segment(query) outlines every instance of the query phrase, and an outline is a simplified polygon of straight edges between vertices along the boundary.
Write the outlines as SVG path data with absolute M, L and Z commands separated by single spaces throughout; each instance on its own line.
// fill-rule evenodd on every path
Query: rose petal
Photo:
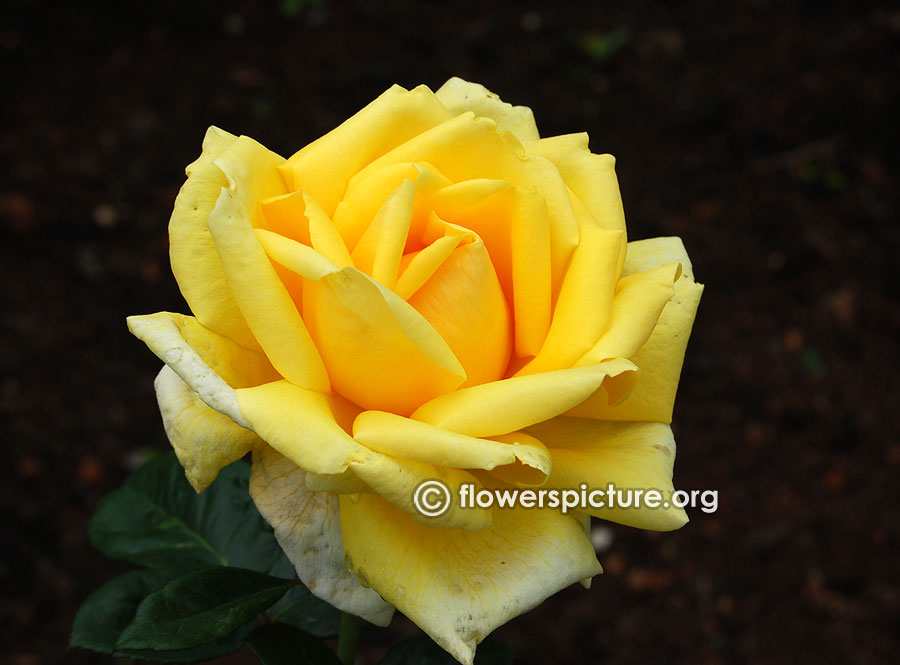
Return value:
M 445 187 L 436 193 L 432 200 L 434 212 L 443 219 L 473 231 L 484 241 L 507 299 L 512 305 L 514 313 L 516 354 L 521 357 L 536 355 L 549 329 L 551 314 L 551 282 L 550 221 L 546 203 L 535 191 L 520 187 L 514 187 L 502 180 L 477 179 L 468 180 Z
M 527 155 L 521 143 L 510 133 L 498 133 L 496 123 L 488 118 L 475 118 L 473 114 L 465 113 L 414 137 L 368 165 L 355 177 L 361 180 L 392 164 L 411 162 L 428 162 L 453 182 L 480 178 L 502 180 L 524 187 L 534 187 L 539 195 L 545 199 L 549 211 L 553 284 L 558 286 L 572 250 L 578 245 L 578 229 L 567 187 L 555 166 L 548 160 L 538 155 Z
M 408 301 L 433 327 L 450 348 L 464 369 L 467 377 L 463 386 L 475 385 L 496 380 L 502 377 L 508 365 L 512 343 L 512 330 L 508 306 L 484 243 L 476 236 L 469 242 L 464 242 L 456 248 L 430 278 Z
M 356 269 L 343 268 L 310 285 L 304 311 L 337 393 L 365 408 L 408 414 L 424 401 L 453 390 L 465 380 L 465 371 L 447 344 L 421 314 L 398 296 Z
M 419 407 L 410 417 L 445 429 L 473 436 L 493 436 L 505 434 L 557 416 L 583 401 L 598 390 L 606 379 L 632 373 L 636 370 L 632 363 L 622 358 L 591 366 L 517 377 L 471 387 L 437 397 Z
M 655 489 L 661 493 L 663 500 L 670 501 L 673 490 L 672 477 L 675 454 L 675 444 L 670 427 L 663 423 L 643 422 L 627 423 L 601 422 L 591 419 L 560 417 L 528 428 L 528 432 L 540 439 L 550 449 L 553 459 L 553 472 L 544 487 L 578 489 L 583 482 L 588 486 L 588 490 L 599 489 L 606 490 L 611 482 L 618 490 L 635 489 Z M 652 508 L 640 506 L 593 509 L 581 507 L 590 515 L 634 527 L 663 531 L 678 529 L 689 521 L 684 510 L 675 506 Z
M 358 415 L 353 426 L 354 438 L 367 447 L 394 457 L 409 459 L 445 467 L 489 470 L 519 462 L 537 471 L 542 478 L 537 484 L 541 484 L 549 475 L 552 461 L 546 447 L 539 441 L 523 433 L 507 435 L 505 442 L 472 437 L 392 414 L 378 411 L 365 411 Z
M 235 136 L 215 127 L 209 127 L 203 142 L 203 151 L 199 158 L 187 167 L 186 172 L 188 177 L 177 197 L 169 224 L 170 256 L 172 270 L 180 290 L 191 310 L 203 325 L 238 342 L 248 348 L 259 349 L 259 345 L 250 331 L 229 289 L 225 274 L 207 226 L 207 221 L 223 187 L 227 185 L 226 177 L 214 163 L 216 158 L 238 140 Z
M 441 103 L 452 113 L 456 115 L 469 111 L 473 112 L 478 116 L 488 117 L 494 120 L 500 132 L 510 132 L 523 142 L 540 139 L 532 110 L 525 106 L 514 106 L 501 100 L 498 96 L 480 84 L 468 82 L 457 77 L 452 77 L 434 93 Z
M 346 189 L 349 179 L 366 165 L 403 142 L 449 119 L 451 115 L 425 85 L 408 91 L 396 84 L 367 106 L 332 131 L 305 147 L 287 160 L 280 169 L 291 190 L 305 189 L 314 195 L 328 216 L 333 214 Z
M 586 224 L 581 229 L 581 242 L 574 252 L 559 293 L 549 331 L 539 354 L 516 375 L 532 374 L 569 367 L 594 344 L 609 325 L 618 275 L 619 253 L 622 243 L 622 231 L 605 230 L 591 224 Z
M 615 158 L 608 154 L 593 154 L 588 147 L 589 138 L 586 132 L 552 137 L 526 143 L 525 146 L 530 154 L 541 155 L 554 163 L 568 186 L 590 212 L 594 219 L 603 229 L 626 231 L 624 212 L 615 171 Z
M 602 572 L 592 547 L 579 521 L 555 511 L 511 509 L 495 510 L 493 527 L 476 532 L 427 528 L 378 497 L 362 494 L 356 504 L 347 497 L 341 497 L 341 521 L 348 568 L 418 625 L 461 663 L 472 665 L 476 645 L 496 627 L 532 608 L 567 585 Z
M 234 388 L 253 386 L 280 378 L 263 354 L 242 347 L 232 340 L 206 328 L 193 317 L 164 312 L 150 315 L 127 317 L 127 325 L 132 334 L 144 341 L 153 353 L 173 369 L 190 388 L 208 405 L 244 427 L 249 426 L 237 406 Z
M 286 381 L 277 381 L 259 386 L 237 390 L 236 399 L 241 413 L 254 431 L 273 448 L 304 470 L 319 474 L 342 474 L 354 460 L 363 458 L 370 453 L 350 437 L 340 424 L 341 410 L 348 408 L 338 397 L 302 388 Z
M 412 218 L 417 184 L 406 178 L 387 198 L 356 246 L 352 254 L 355 264 L 358 268 L 389 289 L 394 289 Z
M 483 487 L 475 475 L 460 469 L 446 467 L 390 456 L 369 449 L 363 459 L 352 463 L 351 469 L 374 493 L 409 515 L 417 522 L 435 531 L 446 529 L 476 531 L 488 528 L 492 523 L 491 511 L 463 509 L 454 498 L 459 496 L 459 489 L 462 484 L 472 484 L 479 489 Z M 441 481 L 450 492 L 450 501 L 447 511 L 437 516 L 423 516 L 413 499 L 416 490 L 424 481 Z
M 154 384 L 165 431 L 192 487 L 199 493 L 211 484 L 221 469 L 244 456 L 251 450 L 263 444 L 257 435 L 236 423 L 229 417 L 211 408 L 168 366 L 164 366 L 158 375 Z
M 330 386 L 323 363 L 292 298 L 260 244 L 254 232 L 254 227 L 260 227 L 258 201 L 284 192 L 276 167 L 284 160 L 247 137 L 241 137 L 216 159 L 216 164 L 228 178 L 229 187 L 223 190 L 207 222 L 231 289 L 244 317 L 269 359 L 282 376 L 299 386 L 326 392 Z
M 450 184 L 449 180 L 427 163 L 412 163 L 408 162 L 391 165 L 371 172 L 364 178 L 353 177 L 348 184 L 346 194 L 335 209 L 334 222 L 349 248 L 355 250 L 364 234 L 368 231 L 389 197 L 407 180 L 414 181 L 416 190 L 408 227 L 410 231 L 406 239 L 406 249 L 418 242 L 422 226 L 427 222 L 428 200 L 433 193 Z
M 421 250 L 404 255 L 401 265 L 401 273 L 397 280 L 394 290 L 403 299 L 408 300 L 418 289 L 422 287 L 446 260 L 465 237 L 464 235 L 452 235 L 438 238 Z
M 657 238 L 629 243 L 625 272 L 632 275 L 635 270 L 651 270 L 661 265 L 676 262 L 681 266 L 681 275 L 674 284 L 674 294 L 665 306 L 649 338 L 630 359 L 641 369 L 640 379 L 626 400 L 611 406 L 591 400 L 572 410 L 569 414 L 606 420 L 671 422 L 673 408 L 684 356 L 703 286 L 694 282 L 691 264 L 679 238 Z
M 671 264 L 656 269 L 625 276 L 618 282 L 616 295 L 612 305 L 612 319 L 609 328 L 585 354 L 577 361 L 576 366 L 586 365 L 617 357 L 631 358 L 650 336 L 664 308 L 674 294 L 674 283 L 678 280 L 681 270 L 680 264 Z
M 383 600 L 375 591 L 361 586 L 357 577 L 344 567 L 344 549 L 340 523 L 338 497 L 332 494 L 312 492 L 307 489 L 306 472 L 267 446 L 254 451 L 250 487 L 250 493 L 260 513 L 273 528 L 277 540 L 295 568 L 300 579 L 314 595 L 343 611 L 351 613 L 379 626 L 387 626 L 395 609 Z

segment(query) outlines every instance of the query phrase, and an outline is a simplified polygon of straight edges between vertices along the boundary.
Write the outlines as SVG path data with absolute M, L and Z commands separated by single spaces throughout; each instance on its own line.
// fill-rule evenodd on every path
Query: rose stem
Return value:
M 345 611 L 342 615 L 338 640 L 337 651 L 338 658 L 343 665 L 353 665 L 355 658 L 358 641 L 362 620 L 358 617 Z

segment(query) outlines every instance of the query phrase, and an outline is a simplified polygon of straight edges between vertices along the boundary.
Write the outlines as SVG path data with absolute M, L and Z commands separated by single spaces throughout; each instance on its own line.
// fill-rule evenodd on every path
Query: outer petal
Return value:
M 376 625 L 387 626 L 395 610 L 374 591 L 361 586 L 356 576 L 344 567 L 345 554 L 340 526 L 338 497 L 333 494 L 308 491 L 305 480 L 307 473 L 267 446 L 254 451 L 249 492 L 261 514 L 274 529 L 276 538 L 296 570 L 300 579 L 313 594 L 341 610 L 359 616 Z
M 133 316 L 127 318 L 128 329 L 146 344 L 164 362 L 208 405 L 244 427 L 250 427 L 237 406 L 234 388 L 249 387 L 277 379 L 278 375 L 263 354 L 241 347 L 233 341 L 206 328 L 192 317 L 165 312 L 151 315 Z
M 656 489 L 669 501 L 673 492 L 672 477 L 675 455 L 675 443 L 670 427 L 666 424 L 649 422 L 631 423 L 601 422 L 590 419 L 560 417 L 531 427 L 527 430 L 549 446 L 553 459 L 553 471 L 545 487 L 564 488 L 577 488 L 584 482 L 591 489 L 606 489 L 611 482 L 619 489 Z M 661 507 L 654 509 L 643 507 L 591 509 L 586 511 L 589 515 L 640 528 L 665 531 L 681 528 L 688 520 L 683 509 L 672 506 L 665 508 Z
M 480 481 L 472 474 L 463 470 L 394 457 L 370 450 L 364 458 L 351 464 L 352 472 L 377 494 L 410 516 L 418 523 L 436 531 L 447 529 L 477 531 L 491 527 L 492 516 L 491 511 L 463 509 L 451 498 L 459 496 L 461 484 L 474 484 L 479 490 L 482 486 Z M 421 514 L 413 499 L 417 486 L 428 480 L 439 480 L 449 489 L 451 497 L 448 510 L 440 515 L 432 517 Z
M 615 357 L 632 357 L 644 344 L 652 333 L 666 304 L 670 301 L 674 293 L 674 284 L 680 278 L 681 270 L 680 264 L 670 264 L 656 269 L 625 276 L 619 281 L 615 298 L 612 304 L 612 314 L 610 327 L 577 362 L 577 366 L 591 364 Z
M 341 497 L 341 522 L 349 569 L 418 625 L 461 663 L 472 665 L 476 644 L 495 628 L 538 604 L 567 585 L 602 572 L 592 547 L 578 519 L 554 511 L 509 509 L 495 511 L 493 527 L 473 533 L 457 530 L 433 529 L 423 526 L 378 497 L 362 494 L 358 503 Z
M 339 422 L 347 418 L 341 412 L 349 409 L 348 405 L 337 397 L 305 389 L 285 381 L 279 381 L 236 391 L 237 402 L 243 415 L 254 431 L 273 448 L 303 469 L 318 474 L 339 474 L 344 472 L 352 461 L 362 458 L 369 453 L 348 435 Z
M 615 170 L 615 158 L 608 154 L 594 154 L 589 150 L 587 133 L 581 133 L 547 138 L 524 144 L 530 154 L 541 155 L 554 163 L 570 189 L 588 209 L 595 220 L 602 228 L 625 231 L 625 218 Z
M 703 286 L 694 282 L 691 264 L 679 238 L 657 238 L 630 243 L 624 275 L 632 275 L 637 271 L 644 271 L 675 262 L 681 263 L 682 271 L 674 286 L 674 294 L 665 306 L 649 338 L 631 359 L 641 370 L 640 378 L 634 389 L 624 401 L 610 405 L 591 401 L 572 410 L 569 414 L 606 420 L 671 422 L 676 393 L 684 356 Z
M 253 228 L 261 226 L 258 201 L 284 193 L 276 168 L 284 160 L 250 139 L 242 137 L 216 159 L 216 164 L 228 176 L 229 188 L 223 190 L 208 223 L 230 286 L 244 316 L 266 354 L 281 375 L 297 385 L 311 389 L 327 391 L 330 387 L 326 371 L 294 302 L 259 243 Z
M 409 92 L 396 84 L 359 112 L 332 131 L 304 148 L 290 158 L 280 169 L 291 189 L 306 189 L 316 197 L 328 215 L 332 215 L 347 186 L 349 179 L 363 167 L 401 143 L 449 119 L 451 115 L 426 86 L 420 86 Z
M 501 466 L 512 465 L 520 462 L 539 472 L 542 477 L 540 482 L 546 479 L 551 470 L 551 458 L 545 446 L 531 436 L 510 434 L 509 442 L 481 439 L 453 432 L 424 423 L 388 413 L 376 411 L 365 411 L 356 418 L 353 429 L 355 439 L 369 448 L 396 457 L 410 459 L 445 467 L 491 470 Z
M 164 366 L 158 375 L 154 384 L 165 431 L 192 487 L 199 493 L 211 484 L 221 469 L 244 456 L 251 450 L 264 444 L 257 435 L 236 423 L 227 416 L 211 408 L 168 366 Z
M 260 348 L 249 329 L 230 291 L 223 268 L 207 226 L 207 221 L 227 180 L 214 161 L 238 139 L 229 133 L 211 126 L 204 137 L 202 155 L 185 169 L 188 177 L 177 197 L 169 224 L 170 258 L 173 273 L 181 291 L 191 310 L 203 325 L 249 348 Z
M 500 132 L 510 132 L 523 142 L 540 139 L 532 111 L 528 106 L 514 106 L 501 100 L 498 96 L 480 84 L 468 82 L 457 77 L 452 77 L 439 88 L 435 94 L 439 100 L 454 116 L 471 110 L 478 116 L 489 117 L 497 123 Z
M 591 366 L 517 377 L 471 387 L 437 397 L 418 408 L 410 417 L 436 426 L 471 436 L 495 436 L 518 430 L 554 417 L 577 405 L 599 390 L 604 380 L 633 372 L 636 368 L 627 360 L 618 359 Z

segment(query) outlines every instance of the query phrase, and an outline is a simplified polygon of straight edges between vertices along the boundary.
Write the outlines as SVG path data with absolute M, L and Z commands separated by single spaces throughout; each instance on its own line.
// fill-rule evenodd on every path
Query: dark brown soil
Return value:
M 677 487 L 720 490 L 720 508 L 672 534 L 647 533 L 613 525 L 614 541 L 600 557 L 608 572 L 589 590 L 569 589 L 498 631 L 528 663 L 885 663 L 897 659 L 900 618 L 900 452 L 898 155 L 900 140 L 900 7 L 872 2 L 499 3 L 351 2 L 288 2 L 62 3 L 10 1 L 0 11 L 0 238 L 0 416 L 2 420 L 0 562 L 2 661 L 17 664 L 112 662 L 80 650 L 65 652 L 73 612 L 88 593 L 123 568 L 93 553 L 83 532 L 100 497 L 120 483 L 142 449 L 165 445 L 151 384 L 159 363 L 123 326 L 126 314 L 185 309 L 168 268 L 166 226 L 173 199 L 208 124 L 249 135 L 285 155 L 331 128 L 393 83 L 438 85 L 454 74 L 484 83 L 510 101 L 532 106 L 544 135 L 588 130 L 594 151 L 615 153 L 631 238 L 681 235 L 706 289 L 685 366 L 674 425 L 678 439 Z M 364 633 L 366 663 L 412 627 L 399 620 L 391 630 Z

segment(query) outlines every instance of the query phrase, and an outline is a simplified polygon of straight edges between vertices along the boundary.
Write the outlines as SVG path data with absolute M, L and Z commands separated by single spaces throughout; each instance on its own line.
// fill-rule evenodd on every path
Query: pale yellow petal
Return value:
M 417 522 L 436 531 L 447 529 L 474 531 L 490 528 L 493 515 L 488 511 L 461 507 L 457 498 L 462 484 L 472 484 L 479 489 L 483 487 L 475 476 L 464 470 L 399 458 L 369 450 L 362 460 L 353 462 L 350 468 L 372 491 L 410 516 Z M 417 489 L 424 481 L 440 481 L 449 490 L 449 503 L 446 512 L 433 516 L 425 515 L 420 512 L 414 498 Z M 362 493 L 361 497 L 370 496 Z
M 311 285 L 304 303 L 304 312 L 336 391 L 361 407 L 407 414 L 424 401 L 453 390 L 465 380 L 465 372 L 448 345 L 422 316 L 398 296 L 356 269 L 344 268 Z
M 244 456 L 251 450 L 263 444 L 257 435 L 236 423 L 232 419 L 208 406 L 169 366 L 163 366 L 154 383 L 165 431 L 192 487 L 199 493 L 211 484 L 221 469 Z
M 654 329 L 664 308 L 674 294 L 674 285 L 680 275 L 680 264 L 671 264 L 648 271 L 624 276 L 617 284 L 615 297 L 612 307 L 612 316 L 609 328 L 597 341 L 577 362 L 577 366 L 591 364 L 611 358 L 622 357 L 631 358 L 645 343 Z
M 340 409 L 345 408 L 338 397 L 302 388 L 286 381 L 279 381 L 236 391 L 237 402 L 241 412 L 254 431 L 273 448 L 303 469 L 318 474 L 342 474 L 353 460 L 361 458 L 369 452 L 350 437 L 338 422 Z
M 605 380 L 634 372 L 636 368 L 624 358 L 591 366 L 517 377 L 471 387 L 444 395 L 425 403 L 412 414 L 412 418 L 460 433 L 482 437 L 502 435 L 554 417 L 581 403 L 600 388 Z
M 636 275 L 635 270 L 649 271 L 674 262 L 681 266 L 681 275 L 674 283 L 674 294 L 664 307 L 649 338 L 630 359 L 640 368 L 640 380 L 625 400 L 608 404 L 592 399 L 572 410 L 569 414 L 606 420 L 671 422 L 675 398 L 685 352 L 696 312 L 704 287 L 694 282 L 691 264 L 680 240 L 676 238 L 659 238 L 629 243 L 629 258 L 626 262 L 625 274 Z
M 128 329 L 137 337 L 146 343 L 152 352 L 174 370 L 189 387 L 208 405 L 244 427 L 249 427 L 237 406 L 234 389 L 257 385 L 280 378 L 263 354 L 242 347 L 232 340 L 206 328 L 193 317 L 164 312 L 127 318 Z
M 341 522 L 349 569 L 421 628 L 461 663 L 472 665 L 476 646 L 493 629 L 536 606 L 544 599 L 575 582 L 602 572 L 579 520 L 555 511 L 510 509 L 496 510 L 491 528 L 475 532 L 430 528 L 421 524 L 380 498 L 362 494 L 357 502 L 341 497 Z
M 579 489 L 582 483 L 587 485 L 588 491 L 596 489 L 607 491 L 609 484 L 613 484 L 617 490 L 657 490 L 665 502 L 670 502 L 673 491 L 672 477 L 675 454 L 675 444 L 670 427 L 666 424 L 649 422 L 620 423 L 578 418 L 559 417 L 527 429 L 549 447 L 553 460 L 553 472 L 544 487 Z M 665 531 L 681 528 L 688 520 L 684 510 L 669 503 L 653 508 L 646 506 L 590 508 L 582 507 L 589 515 L 640 528 Z
M 189 307 L 203 325 L 249 348 L 260 348 L 249 329 L 230 291 L 225 274 L 207 226 L 207 220 L 216 203 L 222 188 L 227 185 L 226 177 L 214 163 L 216 158 L 238 140 L 235 136 L 215 127 L 210 127 L 204 137 L 202 155 L 186 168 L 187 178 L 177 197 L 169 223 L 170 260 L 173 274 Z
M 498 95 L 479 84 L 469 82 L 453 76 L 434 93 L 444 106 L 455 115 L 469 111 L 473 112 L 478 116 L 489 117 L 496 121 L 499 131 L 510 132 L 523 142 L 537 140 L 539 136 L 531 108 L 523 106 L 514 106 L 501 100 Z
M 285 378 L 299 386 L 326 392 L 329 388 L 328 376 L 296 305 L 256 237 L 254 228 L 260 226 L 259 200 L 284 193 L 276 168 L 284 160 L 250 139 L 242 136 L 217 158 L 216 163 L 228 178 L 229 187 L 223 190 L 208 223 L 231 289 L 244 317 L 272 364 Z
M 316 197 L 327 215 L 333 215 L 351 177 L 363 167 L 401 143 L 449 119 L 451 115 L 426 86 L 420 86 L 410 91 L 395 85 L 363 109 L 330 132 L 307 146 L 291 157 L 281 168 L 286 181 L 293 190 L 305 189 Z
M 392 414 L 376 411 L 364 411 L 357 417 L 353 427 L 354 438 L 367 447 L 394 457 L 409 459 L 445 467 L 491 470 L 519 462 L 535 470 L 540 477 L 537 484 L 542 483 L 550 473 L 551 458 L 546 448 L 540 441 L 524 433 L 511 434 L 492 440 L 472 437 Z
M 568 186 L 592 214 L 593 218 L 602 228 L 625 231 L 625 218 L 615 170 L 615 158 L 608 154 L 594 154 L 589 150 L 587 133 L 581 133 L 547 138 L 524 144 L 530 154 L 541 155 L 554 163 Z
M 613 300 L 618 276 L 619 254 L 622 247 L 622 231 L 607 230 L 588 224 L 581 228 L 581 242 L 574 252 L 562 284 L 547 337 L 537 356 L 520 371 L 519 375 L 532 374 L 569 367 L 592 346 L 608 327 L 612 316 Z
M 548 160 L 538 155 L 527 155 L 521 143 L 510 133 L 498 133 L 496 123 L 488 118 L 476 118 L 470 113 L 465 113 L 418 135 L 366 166 L 356 177 L 361 180 L 383 168 L 394 164 L 421 161 L 431 164 L 446 177 L 455 182 L 472 179 L 486 179 L 503 180 L 522 187 L 533 187 L 546 202 L 549 212 L 553 285 L 558 285 L 572 251 L 578 243 L 578 229 L 567 187 L 555 166 Z
M 345 568 L 344 562 L 345 554 L 340 522 L 338 497 L 334 494 L 314 492 L 307 489 L 306 472 L 269 447 L 264 446 L 254 452 L 249 488 L 251 496 L 261 515 L 273 527 L 276 539 L 295 568 L 300 579 L 314 595 L 343 611 L 359 616 L 376 625 L 387 626 L 395 610 L 373 590 L 361 586 L 356 576 Z

